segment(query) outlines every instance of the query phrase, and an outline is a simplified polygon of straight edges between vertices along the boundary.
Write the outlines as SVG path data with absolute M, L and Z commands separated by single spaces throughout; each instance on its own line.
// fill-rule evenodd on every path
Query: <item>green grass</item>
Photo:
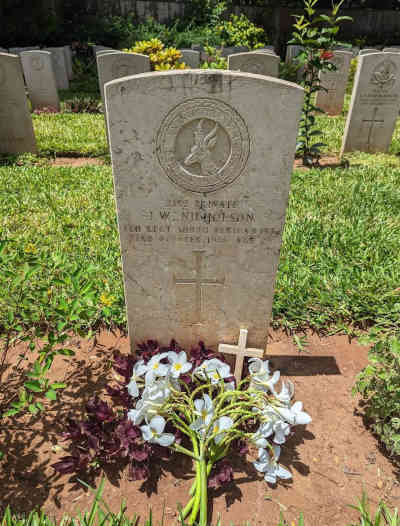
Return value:
M 400 164 L 396 156 L 374 155 L 355 155 L 350 169 L 336 168 L 294 172 L 283 243 L 273 311 L 275 325 L 297 328 L 308 327 L 323 329 L 330 325 L 356 324 L 360 326 L 375 323 L 391 328 L 399 327 L 400 297 L 397 289 L 400 281 Z M 54 325 L 59 319 L 59 298 L 72 302 L 77 293 L 69 277 L 79 268 L 82 278 L 93 281 L 95 294 L 88 304 L 82 306 L 81 317 L 87 325 L 95 327 L 100 323 L 124 325 L 125 319 L 119 245 L 110 166 L 63 167 L 36 166 L 29 163 L 23 166 L 0 166 L 0 214 L 3 239 L 8 239 L 2 266 L 17 272 L 27 260 L 39 267 L 30 279 L 27 305 L 15 307 L 16 318 L 26 326 L 37 323 Z M 9 306 L 15 303 L 16 291 L 5 274 L 0 273 L 0 324 L 4 325 Z
M 104 116 L 100 114 L 83 113 L 77 114 L 62 113 L 58 114 L 47 114 L 33 115 L 33 121 L 36 138 L 40 155 L 47 156 L 71 156 L 75 157 L 80 156 L 98 157 L 108 154 L 108 149 L 105 129 Z

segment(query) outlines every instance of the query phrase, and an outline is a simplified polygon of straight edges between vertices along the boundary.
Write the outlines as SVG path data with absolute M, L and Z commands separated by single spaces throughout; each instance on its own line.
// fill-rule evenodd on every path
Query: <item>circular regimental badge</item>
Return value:
M 390 91 L 394 86 L 396 82 L 397 74 L 397 68 L 395 64 L 390 59 L 386 59 L 381 62 L 378 65 L 374 70 L 372 75 L 371 82 L 378 87 L 383 91 Z
M 164 118 L 156 138 L 156 150 L 158 159 L 162 168 L 170 180 L 180 187 L 193 192 L 206 193 L 218 190 L 234 182 L 243 171 L 246 165 L 250 149 L 250 142 L 248 130 L 242 117 L 226 103 L 213 99 L 199 98 L 186 101 L 177 106 Z

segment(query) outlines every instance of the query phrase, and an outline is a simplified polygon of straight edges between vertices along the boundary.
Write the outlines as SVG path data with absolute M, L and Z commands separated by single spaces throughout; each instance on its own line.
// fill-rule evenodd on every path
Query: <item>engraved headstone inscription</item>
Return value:
M 31 116 L 29 110 L 28 101 L 26 96 L 21 64 L 19 56 L 10 54 L 4 54 L 0 53 L 0 153 L 11 154 L 25 153 L 26 152 L 36 153 L 37 151 Z
M 280 58 L 272 53 L 264 52 L 250 52 L 246 53 L 242 53 L 228 56 L 228 69 L 233 70 L 257 74 L 275 77 L 278 77 Z
M 316 102 L 316 106 L 330 115 L 338 115 L 342 112 L 348 79 L 351 61 L 353 57 L 352 52 L 346 51 L 336 50 L 333 57 L 329 61 L 335 65 L 336 69 L 334 70 L 320 73 L 321 84 L 324 89 L 317 93 Z
M 359 57 L 350 106 L 346 124 L 341 153 L 354 151 L 375 152 L 386 152 L 390 145 L 400 107 L 400 53 L 373 53 L 368 55 L 363 55 Z
M 211 345 L 236 341 L 239 329 L 247 328 L 249 336 L 249 346 L 265 348 L 280 248 L 298 127 L 303 100 L 303 90 L 300 86 L 268 77 L 238 72 L 215 70 L 183 70 L 139 75 L 108 83 L 105 87 L 111 153 L 115 186 L 130 339 L 132 344 L 151 338 L 167 342 L 173 337 L 187 347 L 201 339 Z
M 64 47 L 50 47 L 43 50 L 51 53 L 55 75 L 56 76 L 57 88 L 64 90 L 69 89 L 69 83 Z
M 33 109 L 53 108 L 59 111 L 60 107 L 56 81 L 51 54 L 50 52 L 44 51 L 27 51 L 21 53 L 21 60 L 25 79 L 30 101 Z

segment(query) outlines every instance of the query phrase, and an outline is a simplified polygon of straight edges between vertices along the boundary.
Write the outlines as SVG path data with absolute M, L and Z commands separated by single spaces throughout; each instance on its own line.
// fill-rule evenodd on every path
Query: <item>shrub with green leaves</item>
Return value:
M 266 36 L 263 28 L 257 26 L 249 20 L 245 14 L 238 15 L 232 14 L 229 20 L 224 20 L 221 24 L 217 25 L 216 30 L 224 44 L 227 46 L 245 46 L 251 49 L 257 49 L 266 45 Z
M 397 337 L 389 336 L 382 338 L 374 336 L 365 339 L 364 343 L 375 342 L 369 353 L 369 364 L 359 375 L 353 392 L 362 394 L 365 404 L 365 412 L 370 424 L 371 428 L 385 446 L 391 455 L 400 457 L 400 333 Z

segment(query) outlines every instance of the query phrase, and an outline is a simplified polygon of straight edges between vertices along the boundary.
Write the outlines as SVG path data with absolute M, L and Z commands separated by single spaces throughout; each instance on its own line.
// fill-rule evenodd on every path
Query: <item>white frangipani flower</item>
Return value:
M 218 383 L 222 379 L 229 378 L 232 374 L 229 365 L 216 358 L 212 358 L 214 359 L 206 360 L 194 371 L 196 375 L 200 376 L 202 379 L 209 380 L 214 384 Z
M 289 380 L 286 382 L 282 382 L 282 386 L 281 391 L 279 394 L 274 391 L 273 392 L 274 396 L 281 402 L 286 405 L 289 405 L 292 398 L 294 394 L 294 384 Z
M 256 470 L 260 472 L 265 474 L 264 477 L 265 481 L 272 484 L 276 484 L 277 478 L 284 479 L 288 479 L 292 478 L 292 474 L 285 468 L 278 464 L 281 448 L 278 446 L 273 446 L 273 457 L 271 454 L 270 450 L 263 449 L 259 449 L 259 453 L 258 460 L 252 463 Z
M 298 401 L 293 404 L 291 408 L 279 407 L 275 407 L 276 410 L 285 421 L 292 425 L 304 425 L 308 424 L 312 421 L 311 417 L 307 413 L 303 411 L 303 405 L 301 401 Z
M 263 361 L 259 358 L 253 358 L 249 360 L 249 370 L 251 378 L 250 387 L 254 389 L 266 391 L 270 391 L 274 392 L 274 385 L 279 381 L 280 377 L 280 371 L 275 371 L 271 378 L 271 375 L 270 377 L 269 360 Z
M 164 433 L 166 423 L 165 419 L 161 416 L 156 415 L 152 418 L 148 424 L 140 427 L 142 432 L 142 436 L 144 440 L 151 443 L 155 443 L 165 447 L 170 446 L 174 442 L 175 438 L 173 434 L 169 433 Z
M 215 434 L 214 439 L 215 443 L 218 444 L 224 439 L 226 431 L 227 431 L 231 428 L 233 424 L 233 420 L 229 417 L 225 416 L 222 416 L 216 420 L 213 425 L 211 429 L 210 434 Z
M 168 354 L 168 359 L 171 365 L 170 368 L 170 375 L 174 378 L 178 378 L 181 374 L 185 374 L 192 368 L 192 364 L 187 359 L 187 355 L 183 350 L 179 354 L 171 350 Z
M 273 426 L 273 430 L 275 434 L 273 440 L 274 443 L 280 445 L 285 443 L 287 437 L 290 433 L 290 424 L 281 420 L 276 422 Z
M 259 448 L 263 448 L 267 447 L 268 443 L 267 438 L 273 434 L 273 421 L 268 421 L 262 423 L 257 431 L 253 434 L 252 438 L 252 442 Z
M 160 363 L 162 359 L 164 359 L 169 354 L 166 352 L 164 353 L 157 354 L 152 357 L 146 365 L 147 369 L 145 378 L 146 386 L 154 382 L 155 378 L 160 377 L 165 377 L 169 372 L 169 365 Z
M 214 413 L 214 409 L 213 405 L 212 400 L 208 394 L 204 394 L 202 399 L 198 399 L 194 400 L 195 411 L 198 417 L 190 426 L 190 428 L 203 434 L 205 430 L 210 423 L 212 419 Z
M 143 359 L 134 364 L 131 380 L 127 386 L 128 393 L 133 397 L 136 398 L 139 396 L 139 389 L 137 383 L 138 380 L 145 374 L 147 370 L 147 366 L 145 364 Z
M 129 410 L 127 414 L 127 418 L 132 421 L 134 425 L 140 425 L 143 421 L 145 418 L 146 414 L 148 410 L 148 405 L 145 404 L 143 400 L 139 400 L 136 405 L 135 409 L 133 409 Z

